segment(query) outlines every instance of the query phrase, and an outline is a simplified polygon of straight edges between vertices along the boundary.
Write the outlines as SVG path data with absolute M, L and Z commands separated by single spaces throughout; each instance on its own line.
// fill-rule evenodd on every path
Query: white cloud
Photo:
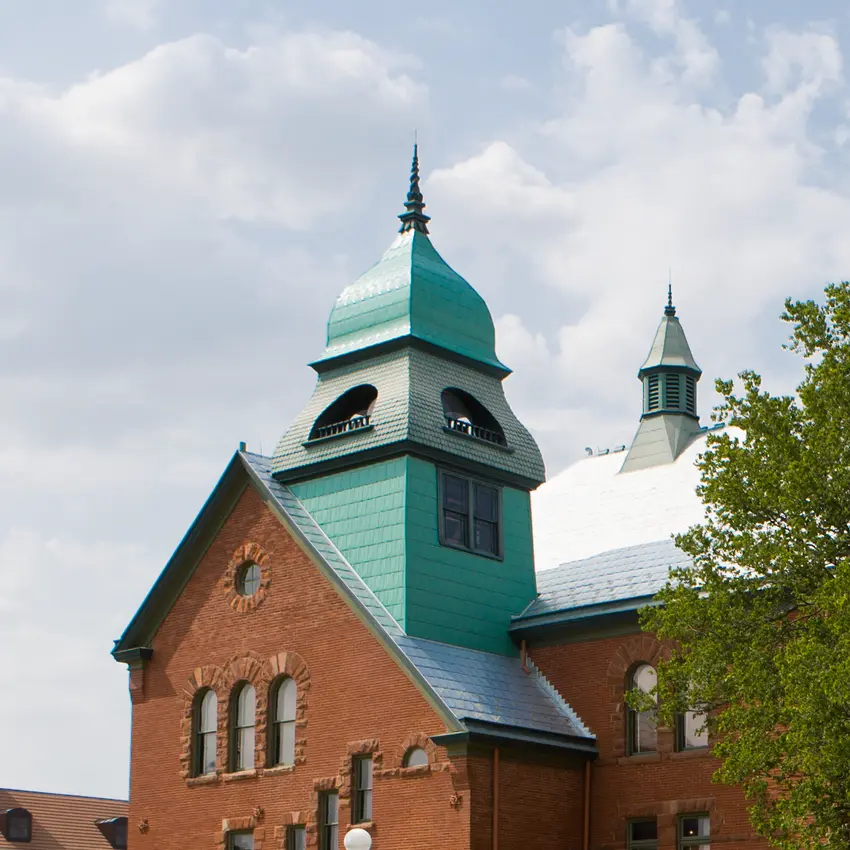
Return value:
M 149 30 L 155 25 L 157 13 L 161 4 L 161 0 L 104 0 L 104 11 L 107 19 L 117 24 L 141 30 Z
M 785 295 L 814 296 L 828 279 L 846 279 L 850 262 L 850 193 L 842 179 L 823 180 L 829 166 L 810 121 L 812 102 L 829 95 L 841 81 L 841 55 L 834 40 L 809 34 L 772 33 L 765 58 L 765 91 L 742 91 L 728 108 L 720 109 L 693 88 L 687 64 L 674 76 L 658 75 L 655 59 L 644 55 L 625 23 L 615 23 L 565 35 L 565 67 L 572 84 L 570 98 L 552 118 L 542 123 L 530 156 L 504 141 L 492 141 L 469 159 L 433 175 L 427 187 L 452 214 L 444 229 L 450 242 L 475 210 L 479 236 L 475 246 L 484 263 L 469 254 L 468 278 L 485 282 L 488 294 L 513 289 L 513 305 L 520 285 L 525 293 L 539 284 L 562 300 L 560 327 L 542 334 L 537 325 L 552 326 L 544 310 L 503 317 L 498 324 L 501 354 L 518 376 L 510 391 L 522 417 L 535 423 L 551 471 L 584 447 L 628 442 L 636 425 L 641 396 L 636 372 L 650 344 L 664 302 L 668 269 L 672 266 L 675 302 L 697 359 L 706 371 L 700 390 L 704 417 L 711 403 L 713 377 L 751 366 L 763 370 L 776 388 L 789 390 L 798 375 L 796 362 L 777 350 L 785 332 L 776 320 Z M 675 26 L 674 3 L 643 4 L 658 28 Z M 530 280 L 500 280 L 498 269 L 523 269 Z M 787 68 L 796 69 L 793 85 Z

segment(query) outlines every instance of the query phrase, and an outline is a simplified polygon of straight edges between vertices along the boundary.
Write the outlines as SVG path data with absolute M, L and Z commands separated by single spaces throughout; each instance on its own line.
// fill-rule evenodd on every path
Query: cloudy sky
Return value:
M 418 130 L 433 238 L 441 253 L 485 296 L 497 321 L 499 356 L 516 371 L 506 384 L 511 403 L 540 440 L 551 475 L 593 447 L 628 442 L 637 423 L 641 393 L 635 375 L 657 325 L 671 268 L 676 302 L 704 377 L 700 400 L 704 417 L 712 405 L 711 380 L 750 367 L 763 371 L 772 390 L 793 387 L 798 366 L 779 348 L 787 332 L 777 320 L 784 296 L 815 297 L 826 281 L 850 276 L 850 97 L 842 54 L 850 49 L 850 16 L 837 1 L 537 0 L 525 4 L 446 0 L 415 4 L 333 0 L 15 0 L 0 4 L 0 681 L 0 786 L 119 796 L 127 793 L 129 713 L 125 671 L 108 652 L 242 439 L 267 453 L 308 396 L 314 377 L 305 364 L 322 349 L 325 321 L 335 295 L 378 257 L 393 237 L 406 186 L 413 129 Z

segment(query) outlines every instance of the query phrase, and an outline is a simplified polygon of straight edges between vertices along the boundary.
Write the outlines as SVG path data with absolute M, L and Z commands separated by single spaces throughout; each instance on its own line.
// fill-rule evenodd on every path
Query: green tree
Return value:
M 692 709 L 707 711 L 707 723 L 720 764 L 715 780 L 742 786 L 752 803 L 750 816 L 757 831 L 782 849 L 850 847 L 850 283 L 828 285 L 824 303 L 786 301 L 783 319 L 794 327 L 787 347 L 805 360 L 805 375 L 794 396 L 775 396 L 763 390 L 759 374 L 742 372 L 739 392 L 731 380 L 716 382 L 722 400 L 713 417 L 731 426 L 710 437 L 701 461 L 700 494 L 706 506 L 706 521 L 676 538 L 677 545 L 692 557 L 693 565 L 675 572 L 657 600 L 662 604 L 642 611 L 642 627 L 675 645 L 671 659 L 659 666 L 660 717 L 671 724 L 677 712 Z

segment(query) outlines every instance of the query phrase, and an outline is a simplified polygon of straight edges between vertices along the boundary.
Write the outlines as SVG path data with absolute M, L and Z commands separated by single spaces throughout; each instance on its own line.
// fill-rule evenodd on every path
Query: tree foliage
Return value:
M 693 565 L 675 572 L 658 598 L 662 605 L 642 611 L 642 626 L 678 647 L 659 670 L 660 714 L 667 723 L 686 708 L 708 710 L 707 723 L 720 764 L 715 779 L 742 786 L 752 802 L 751 817 L 757 831 L 783 850 L 850 846 L 850 283 L 827 286 L 825 303 L 786 301 L 783 317 L 793 328 L 788 348 L 805 360 L 805 375 L 794 396 L 774 396 L 763 390 L 760 376 L 751 371 L 740 373 L 741 391 L 730 381 L 716 382 L 722 400 L 713 417 L 731 426 L 711 436 L 700 462 L 700 494 L 707 508 L 706 522 L 675 538 L 678 546 L 692 557 Z

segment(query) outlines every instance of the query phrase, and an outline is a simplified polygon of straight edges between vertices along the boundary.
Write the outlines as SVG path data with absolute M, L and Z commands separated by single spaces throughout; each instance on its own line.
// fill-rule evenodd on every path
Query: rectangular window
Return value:
M 679 850 L 710 850 L 710 844 L 708 840 L 710 834 L 709 827 L 709 815 L 701 814 L 699 815 L 686 815 L 681 817 L 679 821 L 679 833 L 678 846 Z
M 447 473 L 442 473 L 441 481 L 442 501 L 441 542 L 445 545 L 466 549 L 481 554 L 500 556 L 500 493 L 498 488 Z
M 338 850 L 339 818 L 339 806 L 338 795 L 336 791 L 320 793 L 319 804 L 319 836 L 320 850 Z
M 234 832 L 228 834 L 228 850 L 253 850 L 254 846 L 254 838 L 252 832 Z
M 360 823 L 372 820 L 373 772 L 373 761 L 371 755 L 367 757 L 359 757 L 354 760 L 354 802 L 353 823 Z
M 286 850 L 306 850 L 306 834 L 304 825 L 287 826 L 286 837 Z
M 677 717 L 677 750 L 695 749 L 708 747 L 708 733 L 705 727 L 705 714 L 690 711 Z
M 637 820 L 629 822 L 627 829 L 627 846 L 628 850 L 658 850 L 657 828 L 657 824 L 655 820 Z

